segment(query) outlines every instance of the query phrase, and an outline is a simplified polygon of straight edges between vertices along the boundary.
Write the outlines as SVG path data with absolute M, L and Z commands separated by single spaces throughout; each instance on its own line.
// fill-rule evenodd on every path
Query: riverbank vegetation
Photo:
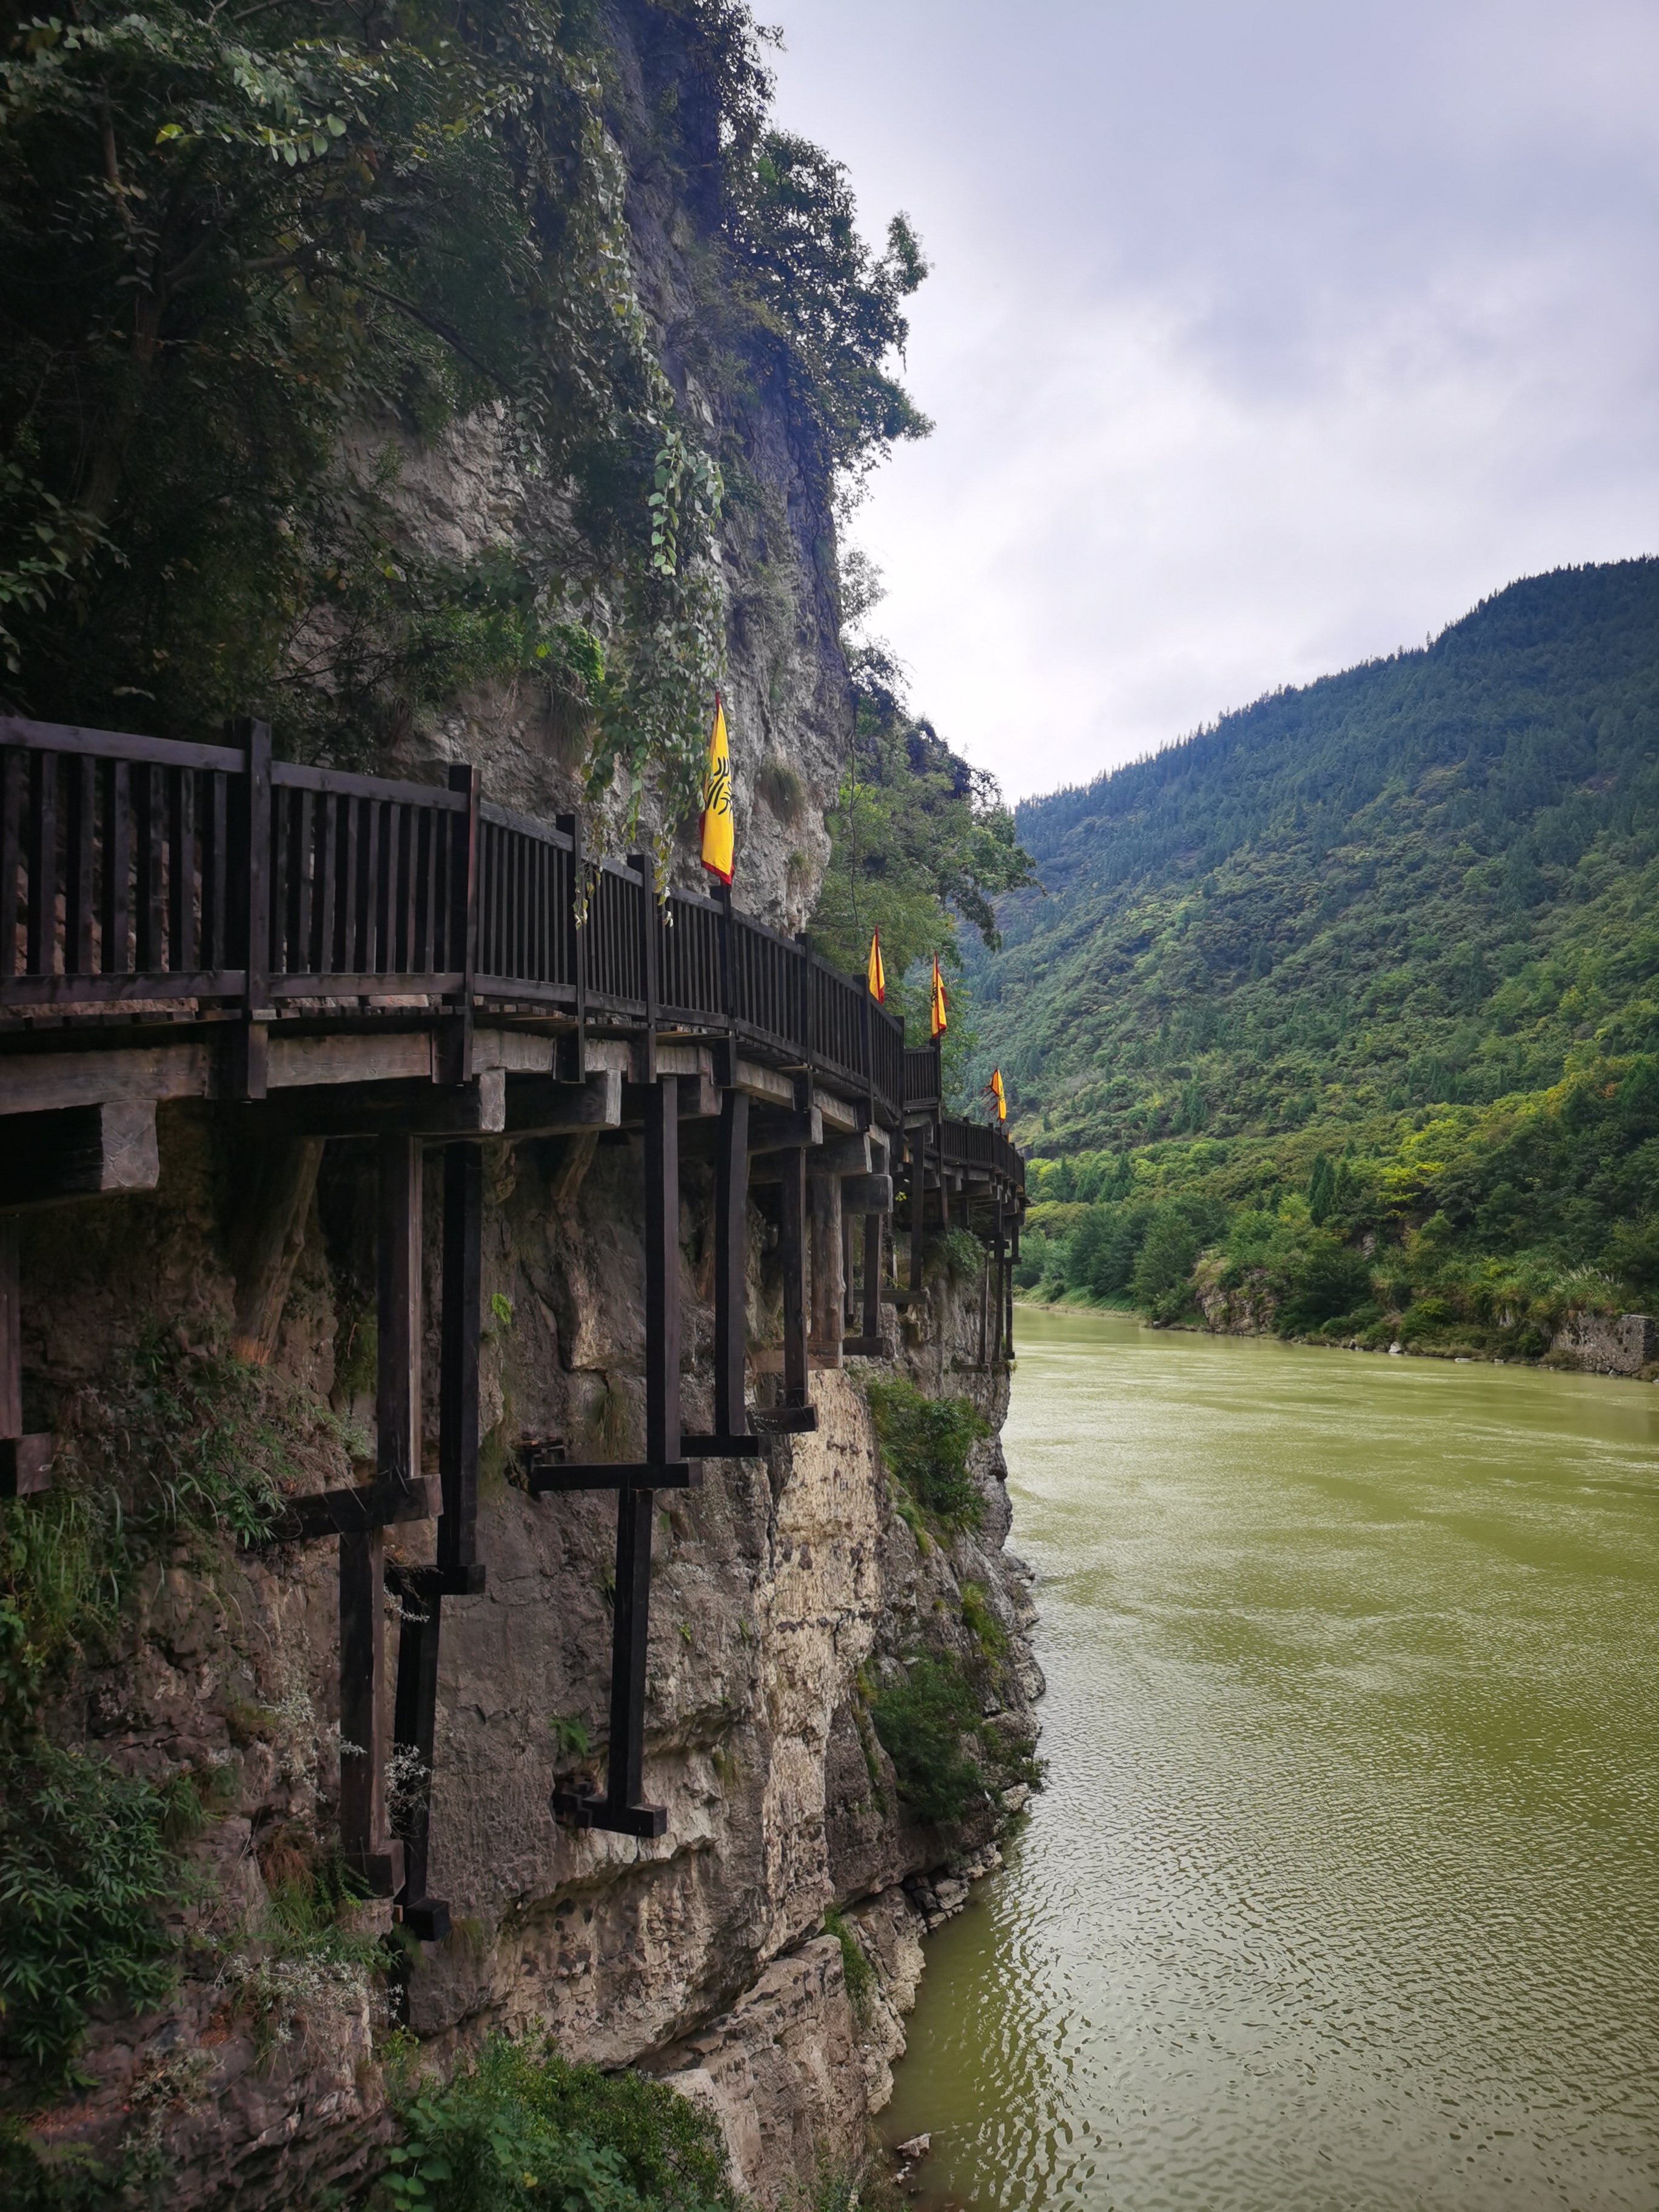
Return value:
M 1659 1055 L 1610 1056 L 1583 1054 L 1559 1085 L 1476 1107 L 1444 1107 L 1373 1119 L 1344 1131 L 1340 1147 L 1318 1127 L 1280 1139 L 1189 1139 L 1036 1164 L 1018 1280 L 1028 1294 L 1127 1303 L 1160 1322 L 1200 1318 L 1218 1328 L 1261 1327 L 1328 1340 L 1536 1358 L 1570 1314 L 1652 1310 L 1659 1303 L 1659 1227 L 1651 1211 L 1659 1168 Z
M 1025 1290 L 1129 1302 L 1155 1318 L 1535 1356 L 1566 1316 L 1659 1304 L 1659 562 L 1646 560 L 1535 578 L 1498 595 L 1425 648 L 1265 700 L 1150 761 L 1018 811 L 1017 827 L 1049 890 L 1002 901 L 1003 950 L 976 963 L 984 1051 L 1000 1060 L 1036 1198 L 1018 1271 Z

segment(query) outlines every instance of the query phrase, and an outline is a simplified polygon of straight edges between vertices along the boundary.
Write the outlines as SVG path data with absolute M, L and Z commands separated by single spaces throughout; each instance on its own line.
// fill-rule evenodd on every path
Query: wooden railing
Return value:
M 941 1118 L 939 1124 L 940 1158 L 946 1167 L 962 1167 L 987 1170 L 999 1178 L 1023 1188 L 1023 1163 L 1016 1147 L 999 1128 L 953 1118 Z
M 905 1048 L 902 1025 L 872 1000 L 861 981 L 828 968 L 805 946 L 733 911 L 729 900 L 678 891 L 659 902 L 645 862 L 587 861 L 575 817 L 545 824 L 481 799 L 472 769 L 452 769 L 447 787 L 274 762 L 264 724 L 239 724 L 234 744 L 194 744 L 0 717 L 0 1012 L 183 999 L 256 1010 L 302 1001 L 401 998 L 557 1011 L 601 1028 L 710 1033 L 861 1096 L 889 1126 L 908 1109 L 939 1112 L 936 1054 Z
M 902 1101 L 907 1112 L 938 1112 L 942 1105 L 939 1055 L 936 1047 L 931 1044 L 921 1047 L 904 1047 L 902 1054 Z

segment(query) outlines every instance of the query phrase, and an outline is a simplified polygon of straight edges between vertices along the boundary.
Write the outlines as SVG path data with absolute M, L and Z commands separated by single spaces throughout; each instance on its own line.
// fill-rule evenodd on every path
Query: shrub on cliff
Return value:
M 945 1530 L 978 1528 L 983 1517 L 984 1503 L 966 1468 L 973 1443 L 988 1434 L 988 1427 L 970 1401 L 963 1397 L 935 1399 L 926 1396 L 905 1378 L 870 1383 L 867 1393 L 883 1465 L 906 1497 Z
M 982 1802 L 986 1793 L 986 1773 L 965 1747 L 968 1740 L 978 1737 L 981 1725 L 978 1701 L 961 1666 L 945 1656 L 914 1657 L 872 1702 L 871 1715 L 878 1739 L 892 1760 L 901 1796 L 916 1819 L 940 1824 L 959 1821 Z
M 614 2076 L 566 2061 L 550 2041 L 533 2043 L 496 2035 L 441 2088 L 428 2085 L 402 2108 L 402 2139 L 392 2149 L 375 2199 L 393 2212 L 518 2212 L 550 2204 L 574 2212 L 739 2212 L 718 2130 L 712 2118 L 664 2085 L 629 2072 Z
M 149 2009 L 167 1994 L 175 1976 L 176 1953 L 161 1911 L 181 1897 L 183 1869 L 171 1845 L 187 1808 L 188 1782 L 161 1788 L 120 1774 L 108 1761 L 39 1742 L 30 1753 L 0 1759 L 0 2048 L 35 2081 L 58 2087 L 70 2079 L 90 2010 L 114 2000 L 130 2013 Z

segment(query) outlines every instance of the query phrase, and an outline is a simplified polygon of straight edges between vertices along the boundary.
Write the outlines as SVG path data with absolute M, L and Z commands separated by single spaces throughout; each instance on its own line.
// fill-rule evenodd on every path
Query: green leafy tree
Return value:
M 825 958 L 851 973 L 864 971 L 872 931 L 879 928 L 887 973 L 889 1008 L 905 1018 L 909 1041 L 926 1042 L 932 958 L 937 956 L 955 982 L 963 973 L 957 933 L 963 923 L 989 946 L 999 943 L 994 900 L 1034 881 L 1029 858 L 1020 848 L 994 779 L 951 751 L 932 725 L 908 714 L 893 663 L 882 647 L 866 647 L 852 655 L 856 718 L 847 767 L 828 821 L 833 851 L 810 925 L 813 945 Z M 976 1035 L 964 1005 L 956 1005 L 946 1036 L 946 1077 L 960 1093 Z
M 412 0 L 365 15 L 335 0 L 283 0 L 228 12 L 205 0 L 85 0 L 68 18 L 7 19 L 0 57 L 0 645 L 5 704 L 46 716 L 177 733 L 213 731 L 233 707 L 264 708 L 289 752 L 368 763 L 422 711 L 484 679 L 538 682 L 586 747 L 591 796 L 623 772 L 635 800 L 654 786 L 672 827 L 694 813 L 708 702 L 725 653 L 725 602 L 715 549 L 728 463 L 747 471 L 738 428 L 757 380 L 781 394 L 823 495 L 924 424 L 884 364 L 905 337 L 900 303 L 926 269 L 902 219 L 877 257 L 860 244 L 843 174 L 823 154 L 770 131 L 759 33 L 736 0 L 600 10 L 587 0 L 486 0 L 457 15 Z M 491 552 L 455 563 L 412 546 L 396 497 L 403 457 L 463 416 L 492 424 L 504 468 L 528 489 Z M 721 400 L 721 420 L 695 437 L 633 289 L 625 146 L 648 127 L 648 160 L 678 176 L 696 237 L 686 257 L 699 311 L 669 350 Z M 650 125 L 629 104 L 617 40 L 643 77 Z

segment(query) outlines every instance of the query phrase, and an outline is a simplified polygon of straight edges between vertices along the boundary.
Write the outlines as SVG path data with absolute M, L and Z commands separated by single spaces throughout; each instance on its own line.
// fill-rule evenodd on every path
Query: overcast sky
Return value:
M 939 428 L 884 468 L 852 531 L 884 570 L 890 596 L 870 620 L 911 669 L 914 702 L 1015 798 L 1079 780 L 1170 740 L 1269 690 L 1418 642 L 1519 574 L 1659 550 L 1659 15 L 1655 0 L 759 0 L 758 16 L 782 23 L 776 116 L 846 162 L 872 237 L 902 207 L 920 230 L 934 272 L 913 301 L 908 385 Z

